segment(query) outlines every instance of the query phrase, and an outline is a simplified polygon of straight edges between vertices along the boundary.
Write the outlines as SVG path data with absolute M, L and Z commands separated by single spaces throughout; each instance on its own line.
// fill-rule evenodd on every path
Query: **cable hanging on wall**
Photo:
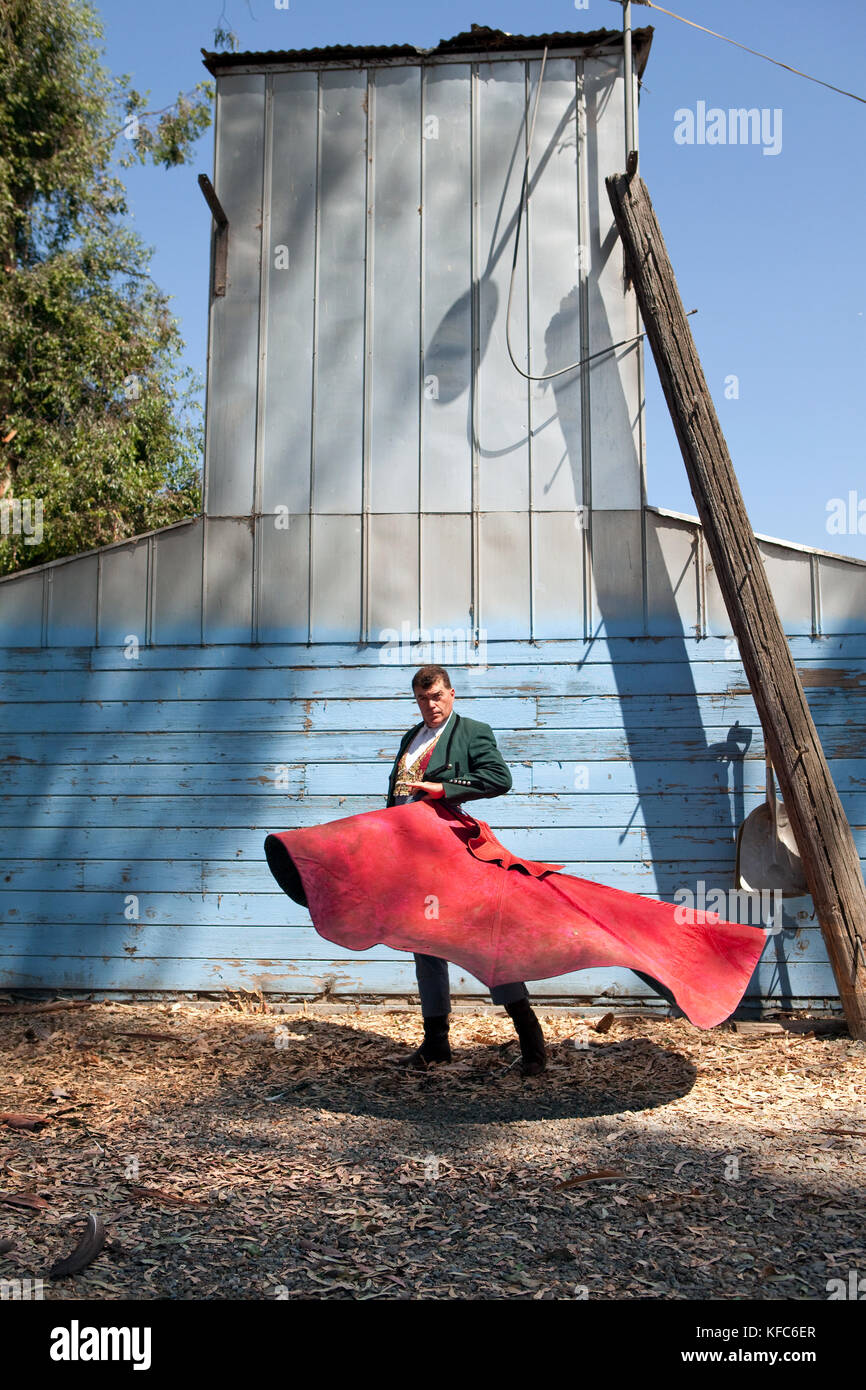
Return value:
M 528 196 L 529 171 L 535 126 L 548 51 L 545 45 L 536 90 L 535 100 L 528 138 L 520 200 L 515 235 L 515 241 L 506 312 L 506 345 L 512 365 L 521 376 L 530 381 L 548 381 L 582 367 L 600 357 L 637 342 L 647 335 L 643 332 L 608 346 L 555 371 L 543 374 L 533 374 L 524 370 L 515 359 L 510 340 L 510 318 L 522 224 Z M 695 314 L 698 310 L 692 309 L 689 314 Z

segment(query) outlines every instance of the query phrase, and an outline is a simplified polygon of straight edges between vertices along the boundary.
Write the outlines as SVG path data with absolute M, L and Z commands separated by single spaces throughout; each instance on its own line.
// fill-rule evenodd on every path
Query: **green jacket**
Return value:
M 455 713 L 449 728 L 437 742 L 422 780 L 443 783 L 445 800 L 453 804 L 472 799 L 492 797 L 506 793 L 512 786 L 511 774 L 498 749 L 492 729 L 486 724 Z M 402 739 L 389 779 L 387 805 L 392 806 L 399 762 L 407 746 L 423 726 L 423 720 L 409 730 Z

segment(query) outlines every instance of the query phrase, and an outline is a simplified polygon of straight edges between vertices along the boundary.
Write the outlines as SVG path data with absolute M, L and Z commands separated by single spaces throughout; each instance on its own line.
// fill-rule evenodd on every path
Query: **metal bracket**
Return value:
M 214 242 L 213 281 L 212 291 L 214 296 L 224 296 L 226 291 L 228 240 L 229 222 L 210 180 L 205 174 L 198 174 L 198 182 L 216 223 L 216 230 Z

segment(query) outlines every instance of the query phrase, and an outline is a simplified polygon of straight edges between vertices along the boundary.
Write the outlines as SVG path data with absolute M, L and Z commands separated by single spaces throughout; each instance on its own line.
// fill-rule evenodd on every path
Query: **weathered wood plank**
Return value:
M 169 958 L 153 960 L 142 957 L 103 957 L 35 956 L 16 962 L 8 957 L 0 960 L 0 988 L 42 988 L 49 977 L 55 989 L 116 990 L 219 991 L 230 988 L 313 996 L 327 992 L 336 996 L 416 996 L 417 986 L 412 959 L 393 961 L 375 960 L 365 953 L 352 962 L 340 960 L 312 962 Z M 744 997 L 744 1003 L 769 997 L 789 1008 L 805 1008 L 834 1003 L 837 995 L 831 967 L 815 962 L 795 962 L 787 966 L 784 978 L 774 964 L 758 966 Z M 628 970 L 588 970 L 530 984 L 531 994 L 539 999 L 565 998 L 571 1002 L 654 1000 L 657 995 Z M 485 986 L 454 965 L 450 969 L 451 995 L 490 999 Z
M 169 726 L 154 730 L 0 734 L 0 765 L 22 764 L 42 768 L 64 764 L 103 764 L 145 768 L 152 764 L 200 762 L 249 765 L 264 762 L 287 767 L 300 763 L 382 762 L 386 775 L 404 729 L 372 732 L 310 732 L 191 730 L 180 734 Z M 743 740 L 748 743 L 746 758 L 763 760 L 764 744 L 761 726 L 735 728 L 732 724 L 669 731 L 657 728 L 548 730 L 540 728 L 514 731 L 493 725 L 499 747 L 507 763 L 594 762 L 622 761 L 638 766 L 645 761 L 706 761 L 710 765 L 742 754 Z M 821 731 L 827 757 L 861 759 L 866 745 L 866 729 L 828 724 Z
M 842 1004 L 853 1038 L 866 1039 L 866 892 L 856 848 L 787 643 L 756 538 L 753 533 L 646 185 L 637 175 L 614 175 L 605 179 L 626 259 L 704 531 L 704 536 L 761 719 L 765 737 L 824 934 Z
M 319 825 L 331 820 L 383 809 L 385 790 L 376 795 L 332 798 L 285 794 L 253 795 L 238 793 L 229 796 L 185 794 L 139 795 L 8 795 L 0 803 L 0 827 L 112 827 L 123 825 L 134 829 L 173 826 L 201 829 L 271 824 L 286 828 Z M 662 793 L 646 793 L 637 803 L 633 796 L 585 791 L 568 794 L 518 793 L 467 804 L 468 812 L 509 831 L 514 829 L 657 828 L 730 829 L 734 821 L 730 792 L 722 790 L 678 796 Z M 866 827 L 866 793 L 843 793 L 843 804 L 851 823 Z M 751 792 L 742 797 L 744 815 L 764 803 L 762 794 Z
M 42 702 L 53 707 L 65 703 L 94 702 L 113 704 L 216 702 L 227 705 L 274 702 L 300 716 L 300 728 L 312 721 L 324 727 L 353 727 L 356 708 L 370 726 L 406 727 L 419 717 L 410 689 L 410 673 L 387 667 L 327 670 L 239 665 L 235 668 L 151 669 L 130 660 L 123 668 L 91 671 L 54 669 L 0 672 L 0 699 L 12 703 Z M 745 671 L 739 660 L 701 660 L 690 664 L 682 652 L 668 662 L 613 656 L 611 662 L 495 665 L 451 671 L 458 697 L 457 709 L 470 717 L 487 718 L 480 710 L 480 702 L 496 701 L 501 707 L 500 723 L 513 723 L 512 713 L 534 699 L 551 718 L 573 701 L 591 698 L 703 697 L 752 699 Z M 866 694 L 866 659 L 803 660 L 798 667 L 802 684 L 811 695 Z
M 126 922 L 122 919 L 123 900 L 120 894 L 75 894 L 85 915 L 78 921 L 61 893 L 43 895 L 44 914 L 35 921 L 0 922 L 0 955 L 92 955 L 102 957 L 121 957 L 128 954 L 153 958 L 254 958 L 311 960 L 356 959 L 360 953 L 324 940 L 307 921 L 285 922 L 283 905 L 294 907 L 284 895 L 256 894 L 244 902 L 242 895 L 226 895 L 221 903 L 214 894 L 196 902 L 195 895 L 149 894 L 141 896 L 142 921 Z M 818 924 L 769 934 L 762 959 L 765 964 L 807 961 L 827 961 L 827 953 Z M 406 954 L 383 945 L 372 948 L 371 954 L 381 960 Z M 758 926 L 747 911 L 740 918 Z
M 127 894 L 133 882 L 138 893 L 154 891 L 179 893 L 268 894 L 272 885 L 263 860 L 153 859 L 57 859 L 48 867 L 41 859 L 6 859 L 0 875 L 0 903 L 28 911 L 24 895 L 80 889 Z M 731 887 L 730 866 L 716 864 L 707 868 L 701 860 L 657 861 L 592 861 L 562 860 L 565 873 L 638 893 L 672 900 L 677 888 L 703 880 L 706 890 Z M 801 917 L 811 918 L 813 911 L 810 897 L 784 900 L 785 923 Z M 286 896 L 285 912 L 293 914 L 297 907 Z M 297 908 L 297 922 L 306 922 L 305 909 Z M 292 915 L 280 920 L 296 921 Z
M 179 825 L 146 827 L 68 827 L 59 834 L 58 827 L 11 828 L 4 833 L 4 848 L 11 858 L 42 859 L 49 867 L 56 862 L 60 849 L 66 859 L 114 859 L 133 862 L 177 858 L 182 850 L 184 857 L 261 861 L 265 872 L 262 850 L 264 837 L 273 830 L 291 828 L 282 823 L 246 827 L 198 828 Z M 616 827 L 567 828 L 510 828 L 507 833 L 508 847 L 521 856 L 557 863 L 607 860 L 613 862 L 636 859 L 733 866 L 735 834 L 716 827 L 620 829 Z M 855 841 L 866 858 L 866 826 L 854 828 Z
M 417 721 L 410 706 L 401 707 L 402 702 L 370 702 L 360 709 L 360 702 L 322 702 L 314 709 L 311 702 L 276 699 L 264 700 L 174 700 L 21 702 L 15 706 L 15 725 L 22 732 L 159 732 L 170 728 L 176 732 L 209 730 L 277 732 L 307 732 L 316 730 L 394 729 L 398 736 Z M 506 702 L 508 723 L 514 728 L 532 728 L 538 723 L 535 699 L 517 699 Z M 464 701 L 466 715 L 489 723 L 503 716 L 503 702 L 483 698 Z
M 41 858 L 52 865 L 61 849 L 65 858 L 105 858 L 155 860 L 183 857 L 221 859 L 245 858 L 263 861 L 263 841 L 268 832 L 289 827 L 282 823 L 247 827 L 198 829 L 180 825 L 145 827 L 69 827 L 59 836 L 57 827 L 10 828 L 4 835 L 4 849 L 13 858 Z M 664 830 L 654 832 L 651 847 L 645 829 L 621 830 L 615 827 L 578 829 L 510 829 L 508 836 L 509 849 L 525 857 L 557 863 L 575 859 L 577 851 L 588 860 L 626 860 L 650 857 L 650 848 L 659 859 L 733 863 L 734 830 L 724 839 L 716 829 Z
M 582 667 L 622 660 L 665 664 L 682 659 L 694 666 L 706 661 L 732 660 L 732 638 L 721 636 L 696 637 L 691 634 L 645 637 L 593 638 L 589 641 L 553 638 L 488 641 L 483 651 L 487 660 L 480 664 L 474 648 L 464 649 L 460 634 L 439 638 L 451 643 L 455 656 L 446 658 L 461 675 L 508 665 L 561 665 Z M 385 662 L 381 643 L 364 646 L 351 643 L 283 643 L 141 646 L 136 664 L 142 669 L 176 671 L 181 670 L 261 668 L 315 672 L 365 671 L 380 667 L 392 674 L 393 683 L 408 686 L 413 671 L 423 658 Z M 44 647 L 0 646 L 0 671 L 127 670 L 132 665 L 122 643 L 89 647 Z M 818 636 L 790 635 L 789 642 L 796 662 L 866 659 L 866 620 L 850 632 Z

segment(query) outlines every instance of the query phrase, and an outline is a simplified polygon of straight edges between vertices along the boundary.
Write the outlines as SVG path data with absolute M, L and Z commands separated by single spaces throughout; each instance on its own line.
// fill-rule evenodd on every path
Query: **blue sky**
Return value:
M 640 102 L 641 172 L 648 185 L 687 308 L 699 309 L 691 325 L 755 531 L 866 559 L 866 299 L 862 259 L 866 205 L 862 167 L 866 106 L 807 81 L 642 5 L 632 4 L 633 24 L 656 29 Z M 216 24 L 236 32 L 241 50 L 300 48 L 336 44 L 411 43 L 426 47 L 478 23 L 520 34 L 621 27 L 621 7 L 612 0 L 539 0 L 530 7 L 514 3 L 439 4 L 412 8 L 386 0 L 361 6 L 336 0 L 252 0 L 150 0 L 146 7 L 119 0 L 96 3 L 105 30 L 103 64 L 116 74 L 129 73 L 137 90 L 150 89 L 149 108 L 160 108 L 207 77 L 199 49 L 213 49 Z M 170 171 L 140 168 L 123 171 L 135 228 L 155 253 L 150 272 L 171 298 L 187 344 L 186 361 L 205 375 L 209 214 L 196 182 L 198 172 L 212 173 L 213 128 L 198 141 L 194 163 Z M 861 0 L 825 0 L 820 7 L 802 0 L 668 0 L 667 8 L 851 92 L 866 96 L 866 9 Z M 649 502 L 693 515 L 696 511 L 650 354 L 647 348 L 647 467 Z M 761 145 L 678 143 L 676 113 L 710 108 L 753 107 L 767 111 L 767 155 Z

